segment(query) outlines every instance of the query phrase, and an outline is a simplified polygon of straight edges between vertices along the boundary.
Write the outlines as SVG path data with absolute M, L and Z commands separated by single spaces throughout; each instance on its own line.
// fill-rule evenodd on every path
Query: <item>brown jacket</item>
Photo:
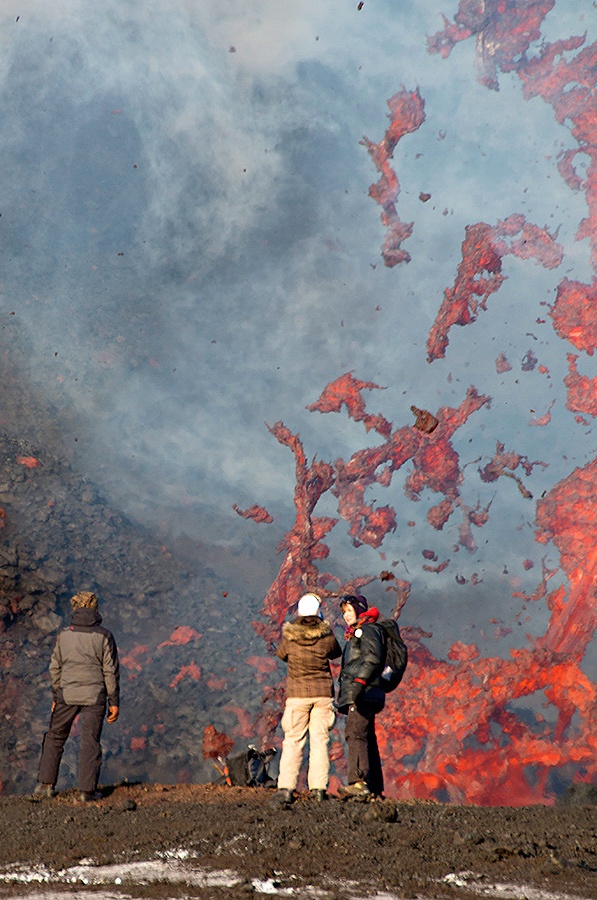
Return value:
M 313 698 L 318 697 L 329 697 L 334 695 L 333 682 L 329 660 L 339 658 L 342 652 L 329 624 L 316 616 L 304 616 L 283 624 L 282 639 L 277 650 L 277 656 L 288 663 L 287 697 Z

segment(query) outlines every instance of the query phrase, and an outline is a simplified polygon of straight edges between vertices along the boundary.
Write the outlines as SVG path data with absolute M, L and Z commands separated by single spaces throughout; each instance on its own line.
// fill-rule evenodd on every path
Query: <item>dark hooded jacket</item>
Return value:
M 65 704 L 72 705 L 90 706 L 108 700 L 109 706 L 119 706 L 119 663 L 116 645 L 112 634 L 101 626 L 102 619 L 97 610 L 90 608 L 80 608 L 73 612 L 71 625 L 59 633 L 50 662 L 50 670 L 53 696 L 56 700 L 61 689 Z
M 303 616 L 284 624 L 282 630 L 282 639 L 277 650 L 277 656 L 288 664 L 287 697 L 334 697 L 333 681 L 329 660 L 339 658 L 342 652 L 329 623 L 316 616 Z
M 346 713 L 351 705 L 357 701 L 369 704 L 376 712 L 381 711 L 385 703 L 385 692 L 382 686 L 381 675 L 385 664 L 386 652 L 386 639 L 384 629 L 373 621 L 367 621 L 368 616 L 365 614 L 358 619 L 343 650 L 337 705 L 340 712 Z

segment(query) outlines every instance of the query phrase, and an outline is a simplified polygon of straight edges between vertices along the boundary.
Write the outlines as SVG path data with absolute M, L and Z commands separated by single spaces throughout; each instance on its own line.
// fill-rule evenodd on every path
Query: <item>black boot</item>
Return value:
M 312 789 L 309 795 L 312 800 L 316 802 L 321 802 L 327 800 L 327 794 L 326 790 L 322 789 Z
M 79 802 L 91 802 L 98 801 L 103 799 L 103 795 L 98 791 L 81 791 L 79 794 Z
M 338 792 L 340 797 L 343 799 L 366 800 L 371 800 L 372 794 L 365 781 L 359 781 L 342 787 L 341 786 Z
M 52 798 L 56 796 L 56 790 L 52 784 L 38 783 L 35 788 L 32 795 L 36 798 Z
M 294 801 L 294 794 L 292 790 L 288 789 L 279 789 L 277 793 L 276 799 L 279 805 L 283 807 L 287 807 L 291 805 Z

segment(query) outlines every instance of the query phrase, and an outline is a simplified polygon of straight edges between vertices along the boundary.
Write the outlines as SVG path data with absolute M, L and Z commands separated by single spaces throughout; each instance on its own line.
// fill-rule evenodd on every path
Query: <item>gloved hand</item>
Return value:
M 109 706 L 107 721 L 109 724 L 114 723 L 118 719 L 119 713 L 119 706 Z

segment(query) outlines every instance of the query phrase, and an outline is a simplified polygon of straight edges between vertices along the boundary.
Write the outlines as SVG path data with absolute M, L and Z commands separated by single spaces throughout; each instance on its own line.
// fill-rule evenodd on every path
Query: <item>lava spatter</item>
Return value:
M 447 58 L 456 44 L 474 37 L 476 42 L 478 81 L 489 88 L 499 90 L 498 73 L 518 70 L 523 64 L 531 44 L 541 37 L 540 27 L 546 15 L 555 6 L 555 0 L 526 0 L 522 2 L 507 0 L 461 0 L 453 24 L 443 15 L 444 29 L 426 40 L 429 53 L 440 53 L 443 58 Z
M 597 627 L 597 599 L 594 586 L 597 571 L 595 497 L 597 486 L 597 460 L 565 478 L 536 503 L 537 542 L 554 544 L 561 556 L 560 569 L 542 563 L 542 581 L 529 596 L 513 591 L 514 598 L 545 606 L 547 622 L 538 636 L 529 635 L 504 655 L 484 655 L 478 645 L 459 640 L 448 649 L 445 659 L 436 658 L 423 642 L 430 636 L 415 627 L 402 627 L 411 660 L 401 690 L 390 696 L 379 726 L 388 795 L 468 803 L 517 805 L 554 802 L 553 771 L 565 766 L 573 779 L 591 782 L 597 775 L 597 687 L 582 669 L 585 655 Z M 334 495 L 353 542 L 378 548 L 398 524 L 394 508 L 367 502 L 367 489 L 387 487 L 406 462 L 413 466 L 405 481 L 406 497 L 417 502 L 427 490 L 442 497 L 427 513 L 427 521 L 440 531 L 457 508 L 463 516 L 459 531 L 461 546 L 474 548 L 471 526 L 484 527 L 491 505 L 466 506 L 460 494 L 464 471 L 452 440 L 457 430 L 490 400 L 471 387 L 458 409 L 441 408 L 433 415 L 438 424 L 430 432 L 413 426 L 394 427 L 384 416 L 367 414 L 361 392 L 379 387 L 346 374 L 328 386 L 311 410 L 338 412 L 342 409 L 383 440 L 331 464 L 323 463 L 325 479 L 306 460 L 300 439 L 279 423 L 274 433 L 296 456 L 296 524 L 283 541 L 286 558 L 263 606 L 263 636 L 275 641 L 283 618 L 306 586 L 333 594 L 350 588 L 334 575 L 317 570 L 316 561 L 329 555 L 323 538 L 340 521 L 315 517 L 315 505 L 326 492 Z M 597 121 L 594 96 L 595 45 L 584 48 L 584 37 L 544 45 L 536 58 L 529 55 L 554 0 L 461 0 L 455 22 L 429 40 L 429 50 L 447 57 L 458 42 L 475 37 L 480 83 L 497 90 L 499 72 L 516 72 L 526 97 L 539 96 L 552 105 L 558 122 L 568 125 L 579 147 L 562 153 L 557 167 L 571 189 L 586 193 L 588 214 L 578 228 L 577 239 L 589 239 L 595 269 L 597 240 Z M 445 357 L 450 327 L 472 323 L 504 282 L 503 257 L 531 259 L 549 270 L 560 265 L 564 252 L 552 234 L 516 213 L 493 226 L 482 221 L 467 226 L 455 283 L 447 290 L 427 342 L 428 362 Z M 381 176 L 369 193 L 383 208 L 382 219 L 389 230 L 383 256 L 388 267 L 410 258 L 401 245 L 414 226 L 401 222 L 396 211 L 399 182 L 389 163 L 398 140 L 424 123 L 423 101 L 403 90 L 392 110 L 393 123 L 380 145 L 364 140 Z M 590 355 L 597 344 L 594 317 L 595 287 L 563 279 L 551 314 L 557 334 Z M 483 483 L 497 483 L 503 476 L 512 479 L 525 499 L 533 499 L 518 470 L 529 476 L 540 463 L 498 445 L 494 457 L 477 471 Z M 575 356 L 569 355 L 568 409 L 595 415 L 595 381 L 578 375 Z M 282 686 L 270 686 L 265 693 L 259 733 L 270 738 L 279 721 L 283 695 Z M 385 590 L 396 593 L 395 617 L 405 608 L 411 584 L 392 580 Z M 589 158 L 586 178 L 581 177 L 574 166 L 581 152 Z M 562 570 L 568 582 L 549 592 L 547 582 Z M 512 368 L 503 352 L 495 363 L 499 375 Z M 539 360 L 528 354 L 522 368 L 532 372 Z M 511 634 L 509 626 L 499 622 L 496 637 Z M 364 576 L 351 582 L 365 586 L 373 577 Z M 548 413 L 530 424 L 548 424 Z M 525 715 L 519 715 L 517 702 L 524 701 Z M 431 562 L 444 565 L 434 553 Z M 477 574 L 469 582 L 480 584 Z
M 493 226 L 483 223 L 467 226 L 462 247 L 462 257 L 453 286 L 445 289 L 443 301 L 429 334 L 427 343 L 428 361 L 444 358 L 449 341 L 448 334 L 453 325 L 463 326 L 476 321 L 479 310 L 485 310 L 489 297 L 499 290 L 506 277 L 502 273 L 502 258 L 509 254 L 524 259 L 533 258 L 545 268 L 555 268 L 562 262 L 563 250 L 547 230 L 526 222 L 525 216 L 514 214 Z
M 177 626 L 167 640 L 157 645 L 159 650 L 165 647 L 184 645 L 200 639 L 203 636 L 190 626 Z
M 262 507 L 257 505 L 253 505 L 249 508 L 245 510 L 241 510 L 236 504 L 233 504 L 233 508 L 241 517 L 252 520 L 259 523 L 271 524 L 273 522 L 273 518 L 270 513 Z
M 201 680 L 202 676 L 201 670 L 195 662 L 192 662 L 188 665 L 182 666 L 170 684 L 170 688 L 173 689 L 177 687 L 185 678 L 190 678 L 196 681 Z
M 264 601 L 262 613 L 269 621 L 255 623 L 256 630 L 268 644 L 278 640 L 282 623 L 288 612 L 305 590 L 317 587 L 318 573 L 314 560 L 326 558 L 329 550 L 322 540 L 338 520 L 327 517 L 313 516 L 315 506 L 320 498 L 333 485 L 333 467 L 327 463 L 315 461 L 309 466 L 299 436 L 294 434 L 279 421 L 268 430 L 294 453 L 296 485 L 294 495 L 296 514 L 295 524 L 286 534 L 279 548 L 285 555 L 277 577 L 268 592 Z
M 597 485 L 596 460 L 565 478 L 537 503 L 538 542 L 552 542 L 558 548 L 568 583 L 547 594 L 547 581 L 556 573 L 543 565 L 543 579 L 536 592 L 524 600 L 545 602 L 550 616 L 544 634 L 535 639 L 528 637 L 529 647 L 510 651 L 511 660 L 485 659 L 456 650 L 447 655 L 459 667 L 466 662 L 467 675 L 461 672 L 468 707 L 451 728 L 447 742 L 433 759 L 428 745 L 418 741 L 420 720 L 429 714 L 421 709 L 408 731 L 412 738 L 411 753 L 424 753 L 428 763 L 419 762 L 415 776 L 395 773 L 404 790 L 444 792 L 448 798 L 490 803 L 550 802 L 550 769 L 572 763 L 580 781 L 595 779 L 596 687 L 580 667 L 597 626 L 594 495 Z M 582 47 L 585 39 L 576 37 L 544 45 L 537 57 L 528 58 L 529 45 L 540 36 L 537 28 L 554 3 L 478 3 L 462 0 L 454 23 L 430 40 L 429 50 L 447 56 L 457 42 L 475 35 L 481 82 L 498 89 L 497 72 L 516 71 L 522 82 L 525 99 L 538 95 L 553 106 L 558 123 L 570 124 L 579 149 L 562 153 L 558 168 L 571 190 L 585 190 L 589 214 L 581 223 L 576 238 L 590 240 L 593 267 L 596 263 L 597 182 L 595 160 L 597 125 L 594 80 L 597 45 L 585 48 L 567 61 L 562 56 Z M 591 355 L 596 345 L 594 306 L 595 283 L 586 285 L 563 278 L 551 314 L 557 334 Z M 429 338 L 429 360 L 444 356 L 448 328 L 453 324 L 467 324 L 499 284 L 490 280 L 479 304 L 473 278 L 465 271 L 445 300 L 459 299 L 459 305 L 444 304 Z M 595 415 L 595 380 L 581 377 L 576 368 L 577 355 L 568 354 L 569 372 L 566 381 L 569 409 Z M 479 472 L 483 480 L 492 481 L 505 474 L 514 479 L 526 496 L 526 488 L 513 472 L 521 464 L 527 473 L 534 464 L 499 445 L 494 459 Z M 506 706 L 519 697 L 542 693 L 551 712 L 549 719 L 536 713 L 534 722 L 524 723 Z M 579 177 L 573 165 L 578 152 L 590 157 L 586 180 Z M 441 670 L 442 683 L 453 675 L 427 654 L 424 665 Z M 474 768 L 480 761 L 493 783 L 475 779 Z M 499 264 L 486 269 L 491 279 L 500 273 Z M 445 714 L 449 701 L 437 704 L 436 714 Z M 463 245 L 463 261 L 475 250 Z M 465 785 L 459 775 L 466 773 L 473 783 Z M 411 654 L 416 666 L 418 649 Z M 473 297 L 472 311 L 466 297 Z M 445 751 L 452 740 L 452 754 Z
M 546 467 L 546 463 L 542 461 L 530 462 L 526 456 L 505 449 L 505 445 L 498 441 L 496 447 L 495 455 L 479 472 L 482 481 L 488 483 L 495 482 L 501 476 L 509 477 L 515 481 L 521 494 L 528 499 L 532 499 L 532 494 L 518 476 L 514 474 L 517 468 L 523 468 L 527 476 L 531 476 L 534 466 Z
M 326 387 L 316 402 L 305 407 L 310 411 L 329 412 L 339 412 L 344 404 L 351 418 L 358 422 L 363 422 L 367 431 L 374 430 L 386 438 L 391 430 L 391 424 L 381 414 L 373 415 L 366 412 L 366 405 L 362 394 L 363 390 L 382 390 L 381 386 L 371 382 L 363 382 L 353 376 L 351 372 L 347 372 L 331 383 Z
M 296 514 L 295 524 L 285 536 L 279 548 L 284 556 L 278 575 L 267 594 L 261 612 L 265 621 L 255 622 L 255 628 L 271 648 L 279 639 L 282 622 L 306 589 L 317 590 L 325 596 L 358 590 L 372 580 L 372 576 L 365 576 L 345 584 L 329 573 L 320 573 L 316 563 L 329 555 L 329 549 L 323 540 L 340 519 L 314 515 L 316 504 L 327 491 L 336 497 L 339 517 L 347 521 L 353 543 L 379 547 L 386 536 L 396 528 L 395 511 L 388 505 L 374 507 L 365 500 L 366 489 L 375 484 L 381 487 L 389 486 L 393 475 L 409 461 L 414 469 L 406 479 L 407 493 L 414 498 L 425 489 L 443 494 L 452 507 L 460 504 L 459 492 L 462 476 L 458 455 L 450 443 L 454 434 L 470 417 L 488 403 L 490 399 L 470 387 L 458 408 L 443 407 L 434 415 L 428 412 L 424 421 L 434 424 L 431 430 L 413 425 L 393 429 L 390 423 L 386 439 L 377 446 L 357 451 L 346 461 L 338 458 L 333 464 L 314 460 L 309 466 L 301 439 L 280 422 L 270 428 L 271 433 L 294 453 L 296 483 L 294 495 Z M 327 387 L 317 401 L 308 408 L 313 411 L 338 411 L 344 406 L 350 416 L 367 426 L 371 423 L 361 392 L 379 387 L 347 374 Z M 264 711 L 259 720 L 259 727 L 264 743 L 270 743 L 281 714 L 275 693 L 264 697 Z M 488 509 L 470 509 L 463 507 L 468 527 L 473 524 L 480 528 L 488 519 Z M 408 596 L 410 584 L 400 581 L 391 589 L 396 591 L 395 615 L 399 614 Z M 449 564 L 445 560 L 436 568 L 439 573 Z M 388 421 L 381 417 L 375 417 L 375 421 Z
M 597 416 L 597 378 L 590 378 L 580 375 L 577 366 L 578 355 L 568 353 L 567 357 L 569 373 L 564 380 L 568 394 L 568 398 L 566 404 L 567 408 L 574 412 Z
M 403 88 L 387 101 L 390 111 L 391 122 L 382 140 L 377 145 L 365 137 L 361 142 L 367 149 L 380 175 L 379 181 L 369 187 L 369 195 L 382 206 L 381 222 L 389 229 L 382 251 L 385 266 L 391 268 L 399 263 L 411 261 L 410 254 L 400 246 L 412 234 L 413 223 L 402 222 L 398 214 L 396 204 L 400 191 L 399 180 L 389 161 L 393 158 L 395 148 L 402 137 L 419 129 L 425 119 L 424 102 L 420 95 L 418 88 L 411 93 Z
M 585 37 L 572 37 L 544 45 L 537 57 L 533 57 L 518 73 L 523 83 L 523 93 L 526 99 L 539 96 L 552 106 L 557 122 L 568 126 L 579 147 L 574 150 L 564 151 L 561 157 L 559 169 L 569 187 L 577 191 L 584 190 L 589 214 L 581 220 L 576 236 L 577 240 L 589 239 L 593 269 L 597 269 L 597 102 L 595 90 L 595 71 L 597 64 L 597 42 L 584 47 Z M 580 178 L 574 169 L 573 162 L 577 154 L 586 156 L 588 160 L 586 179 Z M 580 51 L 569 59 L 564 59 L 564 54 L 575 50 Z
M 556 300 L 549 313 L 553 321 L 554 328 L 560 337 L 568 341 L 576 348 L 592 356 L 597 346 L 597 317 L 595 313 L 597 306 L 597 278 L 589 285 L 565 278 L 558 285 Z
M 574 36 L 543 45 L 536 56 L 529 56 L 530 45 L 541 37 L 540 27 L 546 15 L 555 6 L 555 0 L 532 0 L 528 2 L 504 2 L 500 0 L 486 0 L 481 4 L 473 0 L 462 0 L 453 25 L 444 17 L 444 29 L 428 40 L 428 51 L 447 57 L 457 43 L 475 36 L 481 83 L 499 90 L 498 72 L 515 72 L 521 80 L 524 99 L 539 97 L 552 106 L 557 121 L 569 127 L 572 136 L 578 144 L 577 148 L 562 150 L 557 168 L 571 190 L 586 192 L 588 214 L 580 223 L 577 233 L 577 240 L 590 239 L 593 268 L 597 268 L 597 100 L 595 93 L 595 67 L 597 63 L 597 42 L 584 47 L 586 36 Z M 586 178 L 580 177 L 574 167 L 577 154 L 587 155 L 588 159 Z M 568 59 L 564 55 L 579 51 Z

